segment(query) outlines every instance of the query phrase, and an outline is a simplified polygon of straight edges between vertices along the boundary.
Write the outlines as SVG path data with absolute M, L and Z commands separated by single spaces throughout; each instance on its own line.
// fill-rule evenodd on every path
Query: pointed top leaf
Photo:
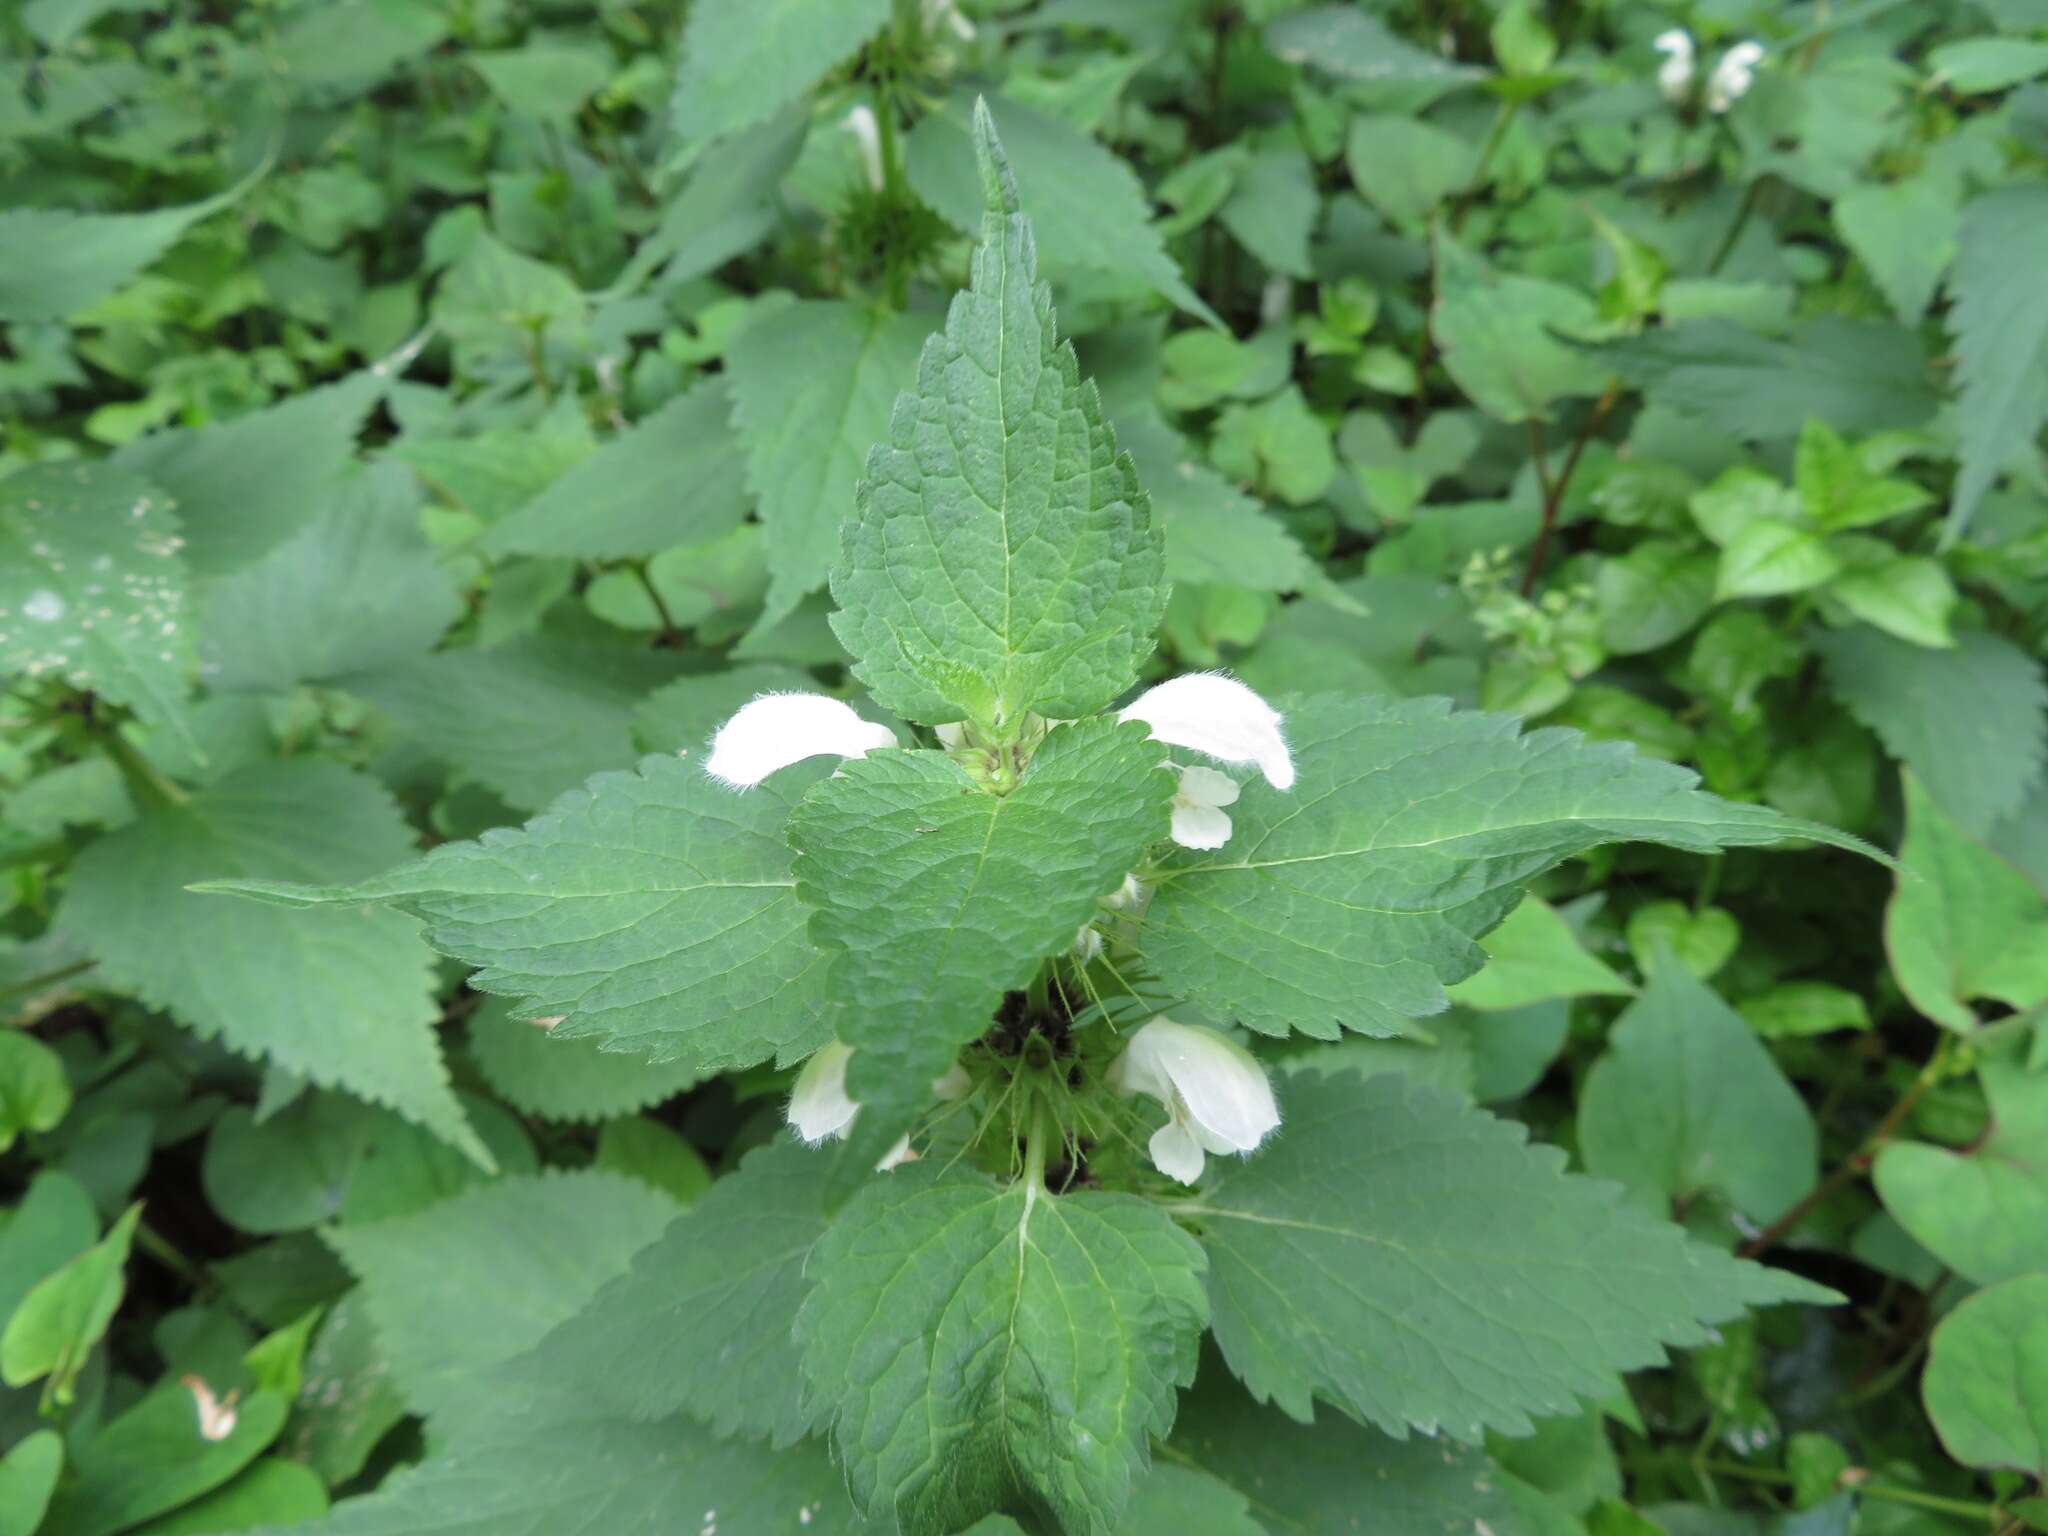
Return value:
M 987 215 L 997 217 L 1017 216 L 1022 210 L 1014 174 L 1000 140 L 986 98 L 978 95 L 974 107 L 973 134 L 977 163 L 983 187 Z

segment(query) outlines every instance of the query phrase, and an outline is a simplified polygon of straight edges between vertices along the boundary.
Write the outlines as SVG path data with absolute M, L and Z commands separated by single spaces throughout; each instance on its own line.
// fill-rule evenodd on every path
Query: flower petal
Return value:
M 873 749 L 899 745 L 890 728 L 865 720 L 845 703 L 821 694 L 792 692 L 761 694 L 729 718 L 715 736 L 704 767 L 711 776 L 733 787 L 752 787 L 783 767 L 825 753 L 856 759 Z
M 1153 1134 L 1148 1143 L 1148 1150 L 1155 1167 L 1161 1172 L 1183 1184 L 1192 1185 L 1199 1181 L 1205 1162 L 1205 1153 L 1190 1131 L 1178 1123 L 1171 1121 Z
M 1256 764 L 1274 789 L 1287 790 L 1296 778 L 1291 755 L 1281 729 L 1282 717 L 1253 690 L 1222 673 L 1194 673 L 1175 678 L 1151 688 L 1121 712 L 1119 719 L 1147 722 L 1155 740 L 1195 750 L 1226 762 Z
M 1183 847 L 1200 850 L 1220 849 L 1227 843 L 1232 831 L 1232 822 L 1227 813 L 1213 806 L 1197 804 L 1184 805 L 1177 801 L 1172 808 L 1170 833 L 1173 841 Z
M 819 1049 L 805 1063 L 796 1080 L 787 1109 L 787 1119 L 806 1143 L 815 1144 L 846 1134 L 860 1108 L 846 1093 L 845 1079 L 852 1048 L 834 1040 Z
M 1241 789 L 1236 780 L 1216 770 L 1199 766 L 1188 766 L 1180 769 L 1180 782 L 1175 801 L 1213 807 L 1227 807 L 1240 799 Z
M 1133 1065 L 1125 1071 L 1154 1079 L 1164 1077 L 1171 1086 L 1173 1111 L 1187 1119 L 1191 1131 L 1210 1151 L 1247 1152 L 1257 1147 L 1281 1122 L 1266 1071 L 1251 1054 L 1226 1036 L 1206 1028 L 1186 1026 L 1161 1016 L 1138 1029 L 1124 1055 Z

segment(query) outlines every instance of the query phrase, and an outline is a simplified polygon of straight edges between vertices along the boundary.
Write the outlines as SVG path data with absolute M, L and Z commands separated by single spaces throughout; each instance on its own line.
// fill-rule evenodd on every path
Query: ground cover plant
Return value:
M 869 1532 L 1132 1536 L 2011 1536 L 2048 1527 L 2048 699 L 2039 664 L 2048 598 L 2048 8 L 2033 0 L 1688 5 L 937 0 L 288 0 L 256 6 L 31 0 L 0 17 L 0 861 L 0 1536 Z

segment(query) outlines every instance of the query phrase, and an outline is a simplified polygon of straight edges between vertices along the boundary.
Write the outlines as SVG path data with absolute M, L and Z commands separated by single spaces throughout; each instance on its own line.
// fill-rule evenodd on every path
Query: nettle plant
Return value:
M 1321 694 L 1268 703 L 1224 675 L 1182 676 L 1134 693 L 1168 600 L 1160 531 L 1037 282 L 1032 231 L 985 109 L 975 126 L 988 212 L 972 272 L 868 463 L 830 587 L 869 713 L 826 695 L 767 695 L 739 710 L 703 755 L 652 758 L 566 795 L 524 827 L 437 848 L 413 866 L 344 889 L 233 882 L 219 888 L 296 903 L 394 903 L 536 1025 L 704 1071 L 799 1063 L 785 1139 L 758 1149 L 517 1371 L 521 1412 L 632 1420 L 688 1415 L 705 1440 L 831 1441 L 855 1510 L 804 1505 L 805 1526 L 950 1533 L 999 1512 L 1036 1531 L 1115 1532 L 1212 1334 L 1219 1364 L 1272 1412 L 1308 1421 L 1321 1405 L 1395 1436 L 1521 1434 L 1754 1305 L 1832 1294 L 1695 1240 L 1502 1121 L 1403 1075 L 1362 1076 L 1322 1041 L 1421 1033 L 1535 876 L 1602 843 L 1636 839 L 1697 851 L 1842 835 L 1701 792 L 1691 774 L 1619 746 L 1426 701 Z M 718 1508 L 718 1452 L 705 1449 L 681 1486 Z

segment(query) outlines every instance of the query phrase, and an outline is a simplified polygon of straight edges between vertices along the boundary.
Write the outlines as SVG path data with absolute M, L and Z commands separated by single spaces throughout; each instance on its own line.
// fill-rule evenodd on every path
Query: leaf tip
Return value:
M 985 97 L 978 95 L 975 102 L 973 128 L 976 157 L 982 183 L 986 212 L 999 216 L 1014 215 L 1022 211 L 1014 175 L 996 129 L 994 119 Z

